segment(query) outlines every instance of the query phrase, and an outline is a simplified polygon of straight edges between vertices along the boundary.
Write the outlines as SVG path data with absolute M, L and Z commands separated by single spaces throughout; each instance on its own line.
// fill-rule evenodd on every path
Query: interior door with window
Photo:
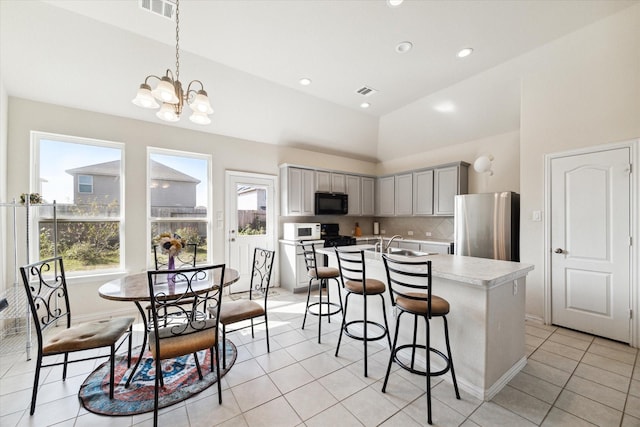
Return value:
M 630 245 L 631 221 L 630 189 L 631 151 L 627 147 L 554 158 L 551 161 L 551 268 L 552 323 L 558 325 L 625 342 L 630 342 L 630 275 L 631 249 Z
M 240 274 L 240 280 L 229 287 L 229 293 L 245 292 L 249 290 L 254 249 L 258 247 L 271 250 L 275 248 L 276 232 L 274 202 L 275 176 L 228 171 L 226 176 L 227 224 L 227 263 L 229 267 L 238 270 Z

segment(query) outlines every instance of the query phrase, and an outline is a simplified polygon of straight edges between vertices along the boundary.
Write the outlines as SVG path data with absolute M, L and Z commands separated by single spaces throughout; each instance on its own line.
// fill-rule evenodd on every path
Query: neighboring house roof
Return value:
M 178 181 L 187 182 L 200 183 L 200 180 L 151 159 L 150 163 L 152 179 L 161 180 Z M 77 168 L 69 169 L 65 171 L 71 175 L 76 175 L 80 174 L 85 175 L 95 175 L 116 176 L 120 174 L 120 160 L 119 160 L 90 165 Z

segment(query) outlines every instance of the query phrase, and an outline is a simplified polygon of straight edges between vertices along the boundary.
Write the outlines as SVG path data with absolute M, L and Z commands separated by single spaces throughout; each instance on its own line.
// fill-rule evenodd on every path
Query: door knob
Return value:
M 562 254 L 564 252 L 563 249 L 559 248 L 556 248 L 554 252 L 558 254 Z

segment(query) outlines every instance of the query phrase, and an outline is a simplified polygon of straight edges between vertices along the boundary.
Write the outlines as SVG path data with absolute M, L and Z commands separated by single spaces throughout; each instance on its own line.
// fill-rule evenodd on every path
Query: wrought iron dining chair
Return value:
M 385 394 L 391 368 L 392 362 L 396 362 L 400 367 L 410 372 L 426 377 L 427 413 L 427 423 L 432 425 L 431 384 L 431 377 L 451 373 L 456 399 L 460 398 L 453 362 L 449 338 L 448 324 L 446 316 L 449 312 L 450 306 L 448 301 L 433 294 L 431 260 L 403 260 L 383 253 L 383 257 L 392 304 L 397 310 L 395 335 L 382 390 Z M 437 349 L 431 347 L 430 335 L 431 331 L 430 321 L 434 317 L 441 317 L 443 320 L 446 354 Z M 413 315 L 413 339 L 412 343 L 397 346 L 401 317 L 405 314 Z M 425 344 L 417 344 L 418 318 L 423 318 L 425 322 Z M 431 370 L 431 353 L 440 357 L 444 362 L 444 368 L 435 372 Z M 416 352 L 419 348 L 424 351 L 425 363 L 424 371 L 416 366 Z M 410 360 L 403 360 L 402 354 L 404 350 L 410 350 Z M 404 359 L 409 359 L 405 354 Z
M 203 350 L 210 350 L 211 372 L 216 371 L 219 403 L 222 403 L 220 376 L 219 351 L 219 323 L 225 264 L 202 266 L 178 270 L 157 270 L 147 271 L 151 310 L 151 325 L 149 333 L 149 345 L 155 364 L 154 417 L 154 426 L 157 426 L 159 395 L 159 388 L 163 385 L 161 361 L 193 353 L 199 378 L 203 378 L 197 352 Z M 184 306 L 185 299 L 197 299 L 195 305 L 215 306 L 213 317 L 207 318 L 195 316 L 193 311 Z M 213 291 L 209 292 L 206 298 L 199 299 L 194 289 L 195 281 L 211 281 Z M 169 287 L 172 280 L 176 289 L 170 291 Z
M 187 243 L 184 250 L 179 253 L 175 258 L 177 262 L 174 268 L 176 269 L 194 267 L 196 266 L 197 256 L 197 244 L 193 243 Z M 161 248 L 157 245 L 153 246 L 155 270 L 168 269 L 168 263 L 162 255 Z
M 255 338 L 254 331 L 254 325 L 264 324 L 266 336 L 267 352 L 270 352 L 267 307 L 267 301 L 273 264 L 275 255 L 275 251 L 268 250 L 255 247 L 254 251 L 252 273 L 249 294 L 249 299 L 244 299 L 228 302 L 222 305 L 220 312 L 220 322 L 222 326 L 223 352 L 223 368 L 226 368 L 226 332 L 233 332 L 251 327 L 252 338 Z M 246 321 L 249 320 L 250 324 L 243 323 L 233 329 L 228 330 L 226 326 Z M 253 297 L 254 292 L 263 298 L 263 305 L 259 304 Z M 265 317 L 260 323 L 254 323 L 254 318 Z M 213 311 L 215 307 L 209 309 L 210 315 L 214 315 Z
M 197 244 L 193 243 L 187 243 L 184 250 L 175 256 L 176 262 L 174 269 L 181 269 L 195 267 L 197 259 Z M 153 248 L 155 270 L 168 270 L 168 261 L 164 259 L 160 245 L 154 245 Z M 193 305 L 196 301 L 192 298 L 183 300 L 183 305 Z M 147 312 L 147 319 L 151 320 L 151 308 L 149 304 L 146 308 Z
M 120 338 L 128 336 L 128 365 L 130 367 L 132 338 L 131 327 L 135 319 L 131 317 L 121 317 L 87 322 L 72 325 L 71 311 L 63 261 L 61 257 L 55 257 L 19 267 L 35 329 L 38 344 L 35 375 L 31 401 L 30 414 L 33 415 L 35 410 L 40 372 L 43 367 L 63 365 L 62 380 L 66 380 L 67 364 L 106 357 L 105 355 L 93 356 L 75 360 L 69 360 L 70 353 L 109 347 L 110 369 L 109 398 L 113 399 L 114 387 L 115 354 L 125 340 Z M 64 354 L 63 361 L 43 365 L 43 358 Z M 61 329 L 54 334 L 56 328 Z

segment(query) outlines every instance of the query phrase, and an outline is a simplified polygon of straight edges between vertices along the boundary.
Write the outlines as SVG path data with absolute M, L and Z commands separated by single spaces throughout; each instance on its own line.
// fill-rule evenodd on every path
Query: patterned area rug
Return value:
M 83 405 L 88 411 L 98 414 L 113 416 L 121 416 L 139 414 L 153 411 L 154 405 L 154 392 L 155 368 L 151 354 L 147 351 L 142 362 L 138 368 L 129 388 L 123 388 L 130 370 L 127 366 L 126 355 L 116 355 L 114 400 L 109 400 L 109 360 L 105 362 L 89 375 L 80 388 L 79 397 Z M 163 369 L 164 387 L 160 388 L 159 403 L 159 408 L 167 407 L 190 397 L 215 384 L 217 380 L 215 371 L 216 367 L 214 362 L 214 372 L 210 371 L 210 351 L 198 352 L 198 358 L 204 379 L 199 379 L 193 355 L 183 356 L 176 359 L 169 359 L 162 362 Z M 227 353 L 227 367 L 221 371 L 221 376 L 225 375 L 235 362 L 237 354 L 236 346 L 227 339 L 226 349 Z M 133 367 L 139 356 L 132 356 L 131 366 Z M 220 361 L 222 364 L 222 348 L 220 344 Z M 132 352 L 139 355 L 139 347 Z

